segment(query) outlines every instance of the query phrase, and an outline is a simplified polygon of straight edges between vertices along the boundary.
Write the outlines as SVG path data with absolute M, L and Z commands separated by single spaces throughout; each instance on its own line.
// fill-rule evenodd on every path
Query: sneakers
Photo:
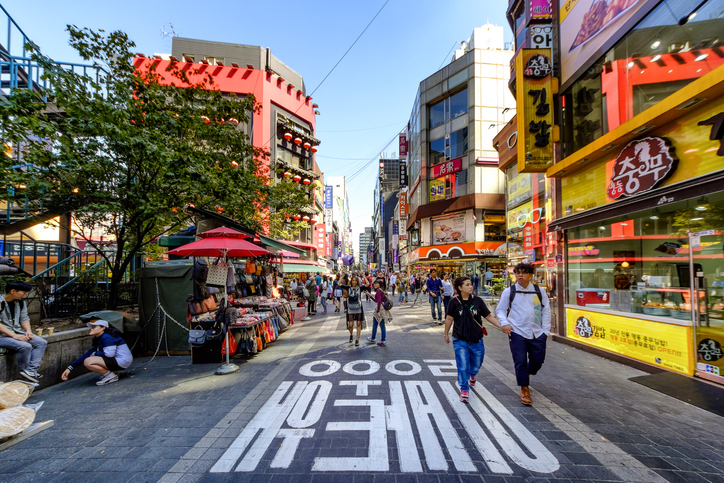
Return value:
M 96 384 L 98 386 L 104 385 L 116 382 L 119 380 L 118 374 L 114 372 L 110 371 L 102 377 Z
M 372 343 L 376 343 L 375 339 L 371 337 L 367 337 L 367 341 L 371 342 Z
M 300 320 L 304 321 L 308 321 L 312 319 L 308 316 L 306 316 Z
M 464 403 L 468 403 L 468 391 L 464 390 L 461 390 L 460 397 L 460 401 Z
M 382 341 L 377 344 L 379 346 L 384 346 L 382 347 L 386 346 L 386 345 L 385 341 Z
M 349 339 L 349 343 L 352 343 L 354 339 L 352 335 L 350 335 Z
M 356 339 L 355 342 L 355 346 L 359 346 L 359 339 Z
M 468 384 L 469 382 L 469 386 L 474 386 L 476 384 L 476 380 L 475 376 L 471 376 L 469 379 Z
M 19 372 L 19 375 L 29 381 L 34 383 L 38 383 L 39 382 L 37 378 L 35 373 L 28 370 L 23 370 Z

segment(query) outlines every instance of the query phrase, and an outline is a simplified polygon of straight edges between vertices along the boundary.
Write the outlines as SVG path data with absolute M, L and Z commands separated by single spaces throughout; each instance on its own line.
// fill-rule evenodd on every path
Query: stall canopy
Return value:
M 265 255 L 271 255 L 271 252 L 254 244 L 239 238 L 229 238 L 221 236 L 212 236 L 183 246 L 168 252 L 169 255 L 189 256 L 202 257 L 206 256 L 210 257 L 224 255 L 232 258 L 239 257 L 250 258 Z
M 202 238 L 218 237 L 235 238 L 244 239 L 248 239 L 252 238 L 252 236 L 229 227 L 219 227 L 204 232 L 197 235 Z

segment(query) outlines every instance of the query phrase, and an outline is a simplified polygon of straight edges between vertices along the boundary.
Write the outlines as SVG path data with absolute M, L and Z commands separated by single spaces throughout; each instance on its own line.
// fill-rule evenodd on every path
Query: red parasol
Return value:
M 247 239 L 252 237 L 246 234 L 228 227 L 218 227 L 197 235 L 202 238 L 216 237 L 239 238 Z
M 177 248 L 168 252 L 169 255 L 190 256 L 201 257 L 206 256 L 211 257 L 224 255 L 231 258 L 238 257 L 254 257 L 271 254 L 272 253 L 260 247 L 242 239 L 217 236 L 212 236 Z

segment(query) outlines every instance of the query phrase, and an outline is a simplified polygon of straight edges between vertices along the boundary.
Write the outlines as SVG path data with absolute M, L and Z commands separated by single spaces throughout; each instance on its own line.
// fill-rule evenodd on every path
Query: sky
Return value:
M 186 0 L 114 1 L 0 0 L 2 5 L 43 53 L 57 61 L 81 61 L 68 43 L 66 24 L 97 29 L 125 31 L 137 46 L 136 51 L 148 55 L 171 52 L 171 38 L 162 32 L 172 32 L 181 37 L 268 47 L 276 57 L 303 76 L 307 92 L 311 94 L 321 113 L 317 118 L 317 138 L 322 141 L 317 154 L 317 163 L 326 176 L 348 176 L 348 188 L 355 252 L 360 234 L 371 222 L 377 161 L 382 151 L 391 156 L 397 153 L 397 135 L 407 123 L 420 82 L 449 62 L 454 49 L 471 35 L 474 28 L 489 23 L 506 26 L 505 42 L 514 40 L 505 18 L 506 0 L 389 0 L 372 24 L 331 74 L 324 79 L 387 0 L 342 1 L 312 0 L 302 2 L 285 0 L 250 2 L 246 1 L 201 3 Z

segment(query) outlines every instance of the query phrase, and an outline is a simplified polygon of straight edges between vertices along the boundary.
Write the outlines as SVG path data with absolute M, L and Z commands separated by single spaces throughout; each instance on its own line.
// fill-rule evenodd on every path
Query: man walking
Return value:
M 392 296 L 396 295 L 395 294 L 396 285 L 397 277 L 395 273 L 394 272 L 390 274 L 390 276 L 389 280 L 392 292 Z
M 473 295 L 478 295 L 479 285 L 480 280 L 476 272 L 475 274 L 474 272 L 472 280 L 473 286 Z
M 430 277 L 427 281 L 426 288 L 426 292 L 428 293 L 431 306 L 431 310 L 433 321 L 438 323 L 440 326 L 442 323 L 442 308 L 441 306 L 442 282 L 437 276 L 436 270 L 430 270 Z M 436 306 L 437 308 L 437 315 L 436 312 Z
M 534 272 L 534 268 L 531 264 L 521 263 L 514 268 L 517 283 L 506 289 L 502 294 L 496 312 L 498 318 L 504 331 L 509 335 L 509 343 L 515 367 L 517 383 L 521 388 L 521 403 L 525 405 L 532 405 L 529 387 L 530 376 L 537 374 L 544 362 L 546 349 L 546 343 L 551 327 L 551 314 L 549 300 L 545 292 L 537 285 L 530 282 Z
M 487 268 L 487 270 L 485 273 L 486 286 L 487 285 L 492 285 L 492 282 L 494 275 L 490 268 Z
M 15 281 L 7 284 L 5 297 L 0 297 L 0 346 L 17 352 L 16 361 L 20 376 L 33 383 L 38 383 L 39 374 L 38 370 L 47 345 L 46 340 L 33 334 L 31 328 L 25 298 L 32 288 L 29 283 L 21 281 Z

